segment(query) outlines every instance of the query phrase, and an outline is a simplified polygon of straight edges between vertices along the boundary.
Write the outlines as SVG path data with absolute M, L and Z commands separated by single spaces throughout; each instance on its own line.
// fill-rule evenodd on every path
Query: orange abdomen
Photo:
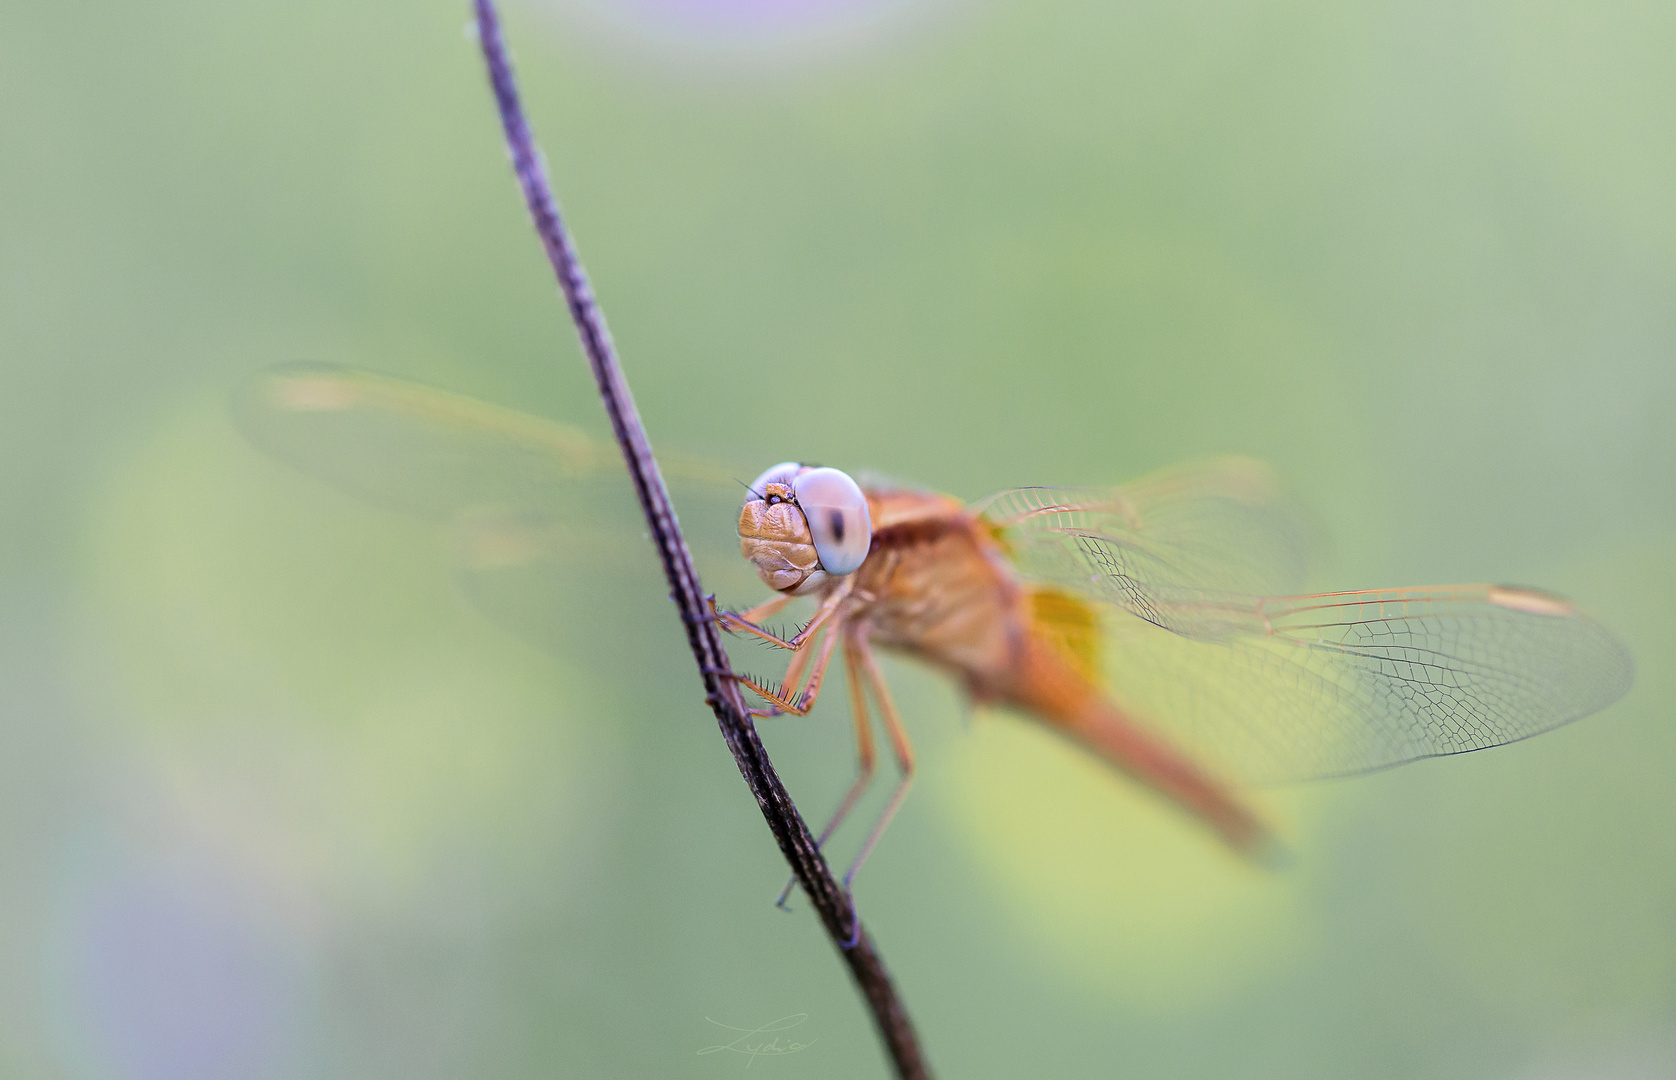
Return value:
M 1222 784 L 1197 767 L 1162 737 L 1141 725 L 1115 705 L 1076 667 L 1057 644 L 1035 628 L 1026 634 L 1013 667 L 1013 684 L 1000 690 L 1002 699 L 1031 713 L 1106 759 L 1127 775 L 1153 788 L 1214 828 L 1229 845 L 1247 856 L 1262 857 L 1272 842 L 1267 827 Z

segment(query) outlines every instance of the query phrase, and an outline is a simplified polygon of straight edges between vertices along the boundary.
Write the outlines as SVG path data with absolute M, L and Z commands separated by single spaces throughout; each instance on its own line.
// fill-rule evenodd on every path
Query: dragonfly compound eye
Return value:
M 866 497 L 853 479 L 838 469 L 821 467 L 801 470 L 791 484 L 808 524 L 822 568 L 830 575 L 841 576 L 854 572 L 865 561 L 871 545 L 871 520 Z
M 765 499 L 767 484 L 774 483 L 784 485 L 788 487 L 792 486 L 793 479 L 802 466 L 796 462 L 782 462 L 763 472 L 750 486 L 746 501 Z

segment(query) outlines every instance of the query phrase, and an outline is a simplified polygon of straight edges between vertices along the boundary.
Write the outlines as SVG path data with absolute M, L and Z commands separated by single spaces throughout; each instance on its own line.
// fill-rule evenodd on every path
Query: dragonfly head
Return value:
M 767 470 L 752 484 L 741 512 L 738 529 L 742 554 L 754 564 L 763 581 L 778 592 L 803 593 L 816 590 L 827 578 L 844 576 L 858 569 L 871 549 L 871 520 L 866 498 L 854 480 L 840 470 L 788 462 Z

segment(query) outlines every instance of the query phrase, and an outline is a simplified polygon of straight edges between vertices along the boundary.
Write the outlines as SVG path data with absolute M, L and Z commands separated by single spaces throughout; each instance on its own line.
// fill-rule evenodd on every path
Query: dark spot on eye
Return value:
M 775 505 L 783 501 L 779 495 L 775 494 L 770 494 L 765 500 L 768 505 Z
M 845 524 L 844 517 L 841 511 L 833 510 L 830 516 L 830 526 L 835 542 L 843 543 L 845 531 Z

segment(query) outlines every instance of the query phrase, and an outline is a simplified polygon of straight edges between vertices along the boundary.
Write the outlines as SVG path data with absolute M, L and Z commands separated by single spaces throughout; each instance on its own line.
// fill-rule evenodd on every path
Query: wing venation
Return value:
M 1117 621 L 1105 665 L 1113 693 L 1189 748 L 1233 775 L 1259 783 L 1358 774 L 1422 758 L 1472 751 L 1523 739 L 1597 711 L 1621 697 L 1634 679 L 1630 654 L 1612 633 L 1559 596 L 1515 586 L 1470 585 L 1287 596 L 1302 573 L 1302 534 L 1258 468 L 1236 459 L 1170 471 L 1114 490 L 1020 488 L 988 499 L 980 511 L 1023 573 L 1119 608 L 1135 618 Z

